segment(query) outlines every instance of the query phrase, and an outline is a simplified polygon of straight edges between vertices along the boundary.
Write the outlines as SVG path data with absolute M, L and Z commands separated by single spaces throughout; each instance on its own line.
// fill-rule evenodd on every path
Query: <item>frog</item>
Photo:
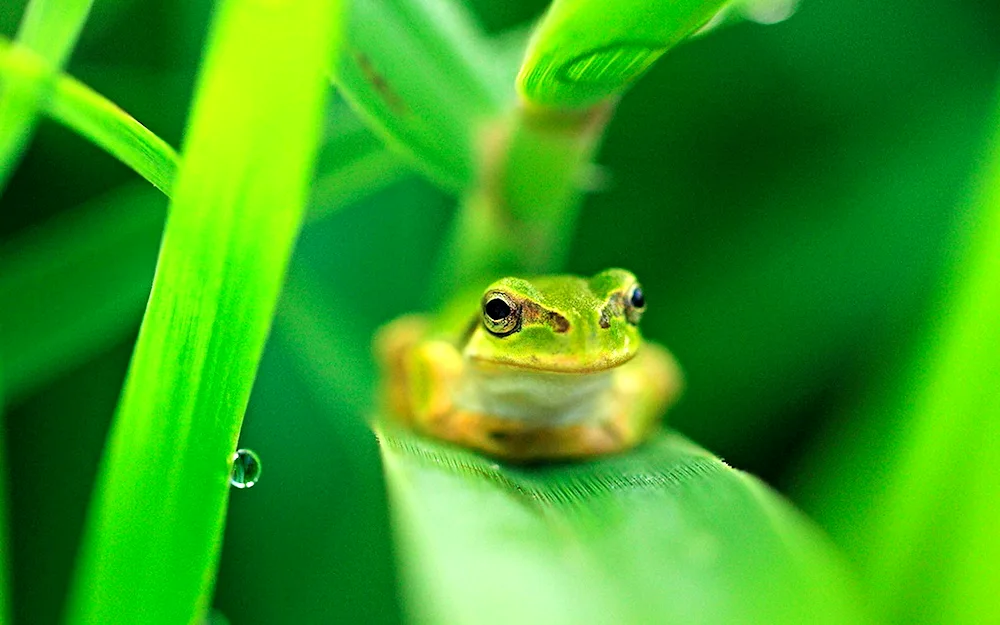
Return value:
M 528 278 L 504 277 L 483 288 L 462 292 L 433 315 L 409 314 L 392 321 L 377 332 L 374 344 L 382 374 L 385 411 L 397 422 L 419 432 L 514 464 L 580 460 L 627 451 L 645 441 L 658 429 L 661 417 L 680 395 L 684 379 L 675 357 L 660 344 L 643 340 L 639 326 L 647 306 L 645 294 L 634 273 L 614 267 L 591 276 L 547 275 Z

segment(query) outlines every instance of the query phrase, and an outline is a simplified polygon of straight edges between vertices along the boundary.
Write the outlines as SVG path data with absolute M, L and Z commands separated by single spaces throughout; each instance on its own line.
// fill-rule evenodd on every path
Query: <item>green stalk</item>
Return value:
M 581 111 L 556 111 L 524 104 L 485 135 L 479 184 L 465 197 L 450 239 L 442 258 L 434 293 L 436 301 L 466 284 L 485 283 L 501 274 L 515 272 L 544 273 L 561 266 L 580 205 L 581 172 L 583 165 L 589 162 L 605 127 L 612 103 Z
M 217 8 L 195 99 L 182 162 L 167 219 L 154 284 L 97 482 L 68 613 L 68 623 L 195 623 L 206 614 L 217 566 L 229 488 L 231 458 L 291 250 L 301 223 L 317 148 L 329 66 L 340 30 L 339 3 L 327 0 L 276 3 L 223 0 Z
M 32 0 L 28 5 L 17 34 L 17 42 L 27 50 L 35 51 L 44 61 L 45 72 L 20 76 L 3 75 L 2 88 L 0 92 L 0 193 L 13 172 L 36 123 L 39 109 L 48 97 L 50 85 L 45 76 L 57 73 L 61 70 L 75 45 L 89 12 L 93 0 Z

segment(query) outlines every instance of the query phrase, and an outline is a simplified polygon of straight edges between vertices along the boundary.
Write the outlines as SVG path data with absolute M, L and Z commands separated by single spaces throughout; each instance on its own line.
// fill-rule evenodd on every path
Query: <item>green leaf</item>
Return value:
M 825 438 L 832 442 L 814 465 L 803 489 L 807 504 L 860 564 L 874 603 L 887 623 L 992 623 L 1000 621 L 996 590 L 1000 585 L 1000 535 L 996 530 L 996 512 L 1000 503 L 1000 403 L 996 402 L 1000 385 L 1000 228 L 1000 123 L 995 123 L 996 130 L 987 153 L 955 266 L 941 288 L 941 299 L 933 311 L 917 355 L 886 388 L 877 388 L 842 430 Z
M 7 179 L 12 173 L 33 130 L 39 108 L 48 97 L 49 85 L 47 77 L 61 70 L 74 46 L 91 7 L 92 0 L 32 0 L 28 5 L 17 35 L 17 41 L 24 49 L 36 52 L 45 62 L 43 71 L 26 74 L 14 75 L 3 72 L 0 76 L 3 89 L 0 93 L 0 192 L 4 187 Z
M 340 27 L 339 3 L 328 0 L 289 2 L 223 0 L 216 9 L 150 298 L 97 483 L 69 609 L 69 623 L 191 623 L 206 613 L 218 562 L 232 456 L 286 266 L 304 211 L 311 171 L 318 146 L 327 75 Z
M 530 43 L 517 80 L 518 91 L 527 103 L 562 108 L 587 108 L 622 92 L 640 76 L 666 51 L 703 26 L 725 5 L 727 0 L 555 0 L 548 10 Z
M 388 425 L 379 428 L 401 563 L 405 600 L 414 623 L 615 623 L 828 623 L 841 625 L 860 621 L 852 585 L 835 553 L 812 526 L 779 497 L 755 479 L 732 468 L 674 433 L 663 433 L 632 453 L 583 463 L 521 468 L 501 465 L 476 454 L 425 439 Z
M 352 104 L 391 145 L 406 154 L 419 169 L 447 188 L 457 190 L 465 188 L 474 180 L 477 170 L 478 131 L 482 121 L 495 115 L 505 97 L 490 61 L 491 51 L 483 37 L 458 6 L 450 2 L 421 2 L 417 0 L 354 0 L 350 5 L 350 23 L 343 57 L 336 81 Z

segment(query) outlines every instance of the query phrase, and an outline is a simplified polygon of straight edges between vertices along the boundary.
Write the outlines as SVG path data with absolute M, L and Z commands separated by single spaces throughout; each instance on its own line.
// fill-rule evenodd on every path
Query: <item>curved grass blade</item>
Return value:
M 653 624 L 658 623 L 856 623 L 860 618 L 853 587 L 836 555 L 814 528 L 769 489 L 678 436 L 665 432 L 632 453 L 585 463 L 522 468 L 501 465 L 473 453 L 434 442 L 383 424 L 379 427 L 408 609 L 415 623 L 525 623 Z
M 503 89 L 489 80 L 493 75 L 487 44 L 459 8 L 449 2 L 421 2 L 417 0 L 355 0 L 350 3 L 350 23 L 343 57 L 336 81 L 352 104 L 389 143 L 410 157 L 415 166 L 448 189 L 461 190 L 473 182 L 477 169 L 477 134 L 481 121 L 494 115 L 505 97 Z
M 622 92 L 648 69 L 664 52 L 695 32 L 711 20 L 728 1 L 722 0 L 554 0 L 530 42 L 517 81 L 518 92 L 528 104 L 560 108 L 587 108 Z
M 0 192 L 4 188 L 8 178 L 13 171 L 32 132 L 37 118 L 39 108 L 47 98 L 50 86 L 48 76 L 61 70 L 75 45 L 89 12 L 93 0 L 30 0 L 17 34 L 17 41 L 24 49 L 36 52 L 45 62 L 45 71 L 29 74 L 2 74 L 0 97 Z
M 987 154 L 958 261 L 942 289 L 942 300 L 930 317 L 932 321 L 918 354 L 889 389 L 882 389 L 857 411 L 849 427 L 831 444 L 804 488 L 807 503 L 861 566 L 874 602 L 888 623 L 1000 623 L 1000 605 L 995 598 L 1000 582 L 1000 535 L 996 530 L 996 512 L 1000 504 L 1000 296 L 1000 136 L 1000 107 Z
M 150 298 L 98 480 L 68 613 L 69 623 L 191 623 L 205 614 L 216 570 L 228 493 L 231 459 L 291 249 L 300 225 L 317 146 L 328 72 L 340 26 L 339 3 L 325 0 L 274 3 L 222 0 L 214 19 Z
M 176 175 L 177 155 L 171 146 L 108 100 L 88 87 L 68 76 L 61 75 L 45 79 L 51 82 L 48 98 L 42 104 L 45 112 L 64 125 L 74 130 L 126 164 L 167 195 Z M 43 58 L 0 38 L 0 73 L 7 77 L 17 75 L 26 80 L 28 76 L 44 76 L 46 66 Z

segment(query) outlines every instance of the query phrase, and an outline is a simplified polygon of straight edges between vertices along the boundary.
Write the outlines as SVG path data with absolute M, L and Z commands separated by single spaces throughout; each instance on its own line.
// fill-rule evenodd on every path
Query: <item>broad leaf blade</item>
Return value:
M 518 91 L 528 103 L 563 108 L 586 108 L 622 92 L 649 68 L 664 52 L 701 28 L 726 4 L 725 0 L 554 0 L 530 43 L 517 82 Z
M 632 453 L 585 463 L 526 468 L 503 466 L 484 457 L 383 426 L 380 434 L 401 559 L 407 601 L 412 617 L 419 623 L 819 623 L 846 624 L 860 621 L 850 580 L 822 537 L 775 493 L 675 434 L 663 434 Z
M 191 623 L 205 615 L 216 570 L 228 493 L 231 459 L 291 249 L 300 226 L 319 138 L 328 67 L 340 27 L 339 2 L 324 0 L 274 3 L 223 0 L 217 8 L 161 247 L 154 284 L 96 488 L 69 614 L 70 623 Z

